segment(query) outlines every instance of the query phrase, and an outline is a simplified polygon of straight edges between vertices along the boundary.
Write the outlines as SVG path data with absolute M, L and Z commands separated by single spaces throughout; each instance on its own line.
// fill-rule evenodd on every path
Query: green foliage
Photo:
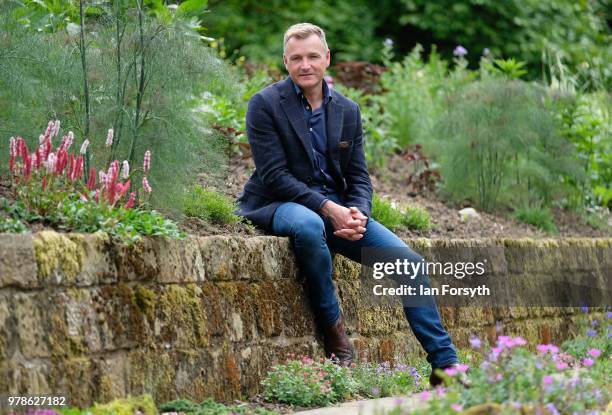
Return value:
M 163 236 L 176 239 L 182 238 L 186 235 L 179 230 L 175 223 L 154 210 L 126 209 L 122 207 L 114 208 L 98 204 L 92 201 L 86 201 L 79 199 L 72 199 L 62 203 L 56 213 L 45 219 L 53 223 L 61 229 L 69 231 L 90 233 L 100 231 L 105 232 L 112 236 L 129 243 L 136 241 L 143 236 Z
M 517 209 L 514 213 L 514 217 L 520 221 L 527 224 L 533 225 L 546 232 L 557 234 L 558 230 L 554 222 L 553 216 L 551 212 L 548 208 L 523 206 Z
M 372 11 L 371 2 L 364 0 L 350 1 L 344 0 L 331 3 L 325 0 L 303 1 L 292 2 L 291 7 L 281 0 L 253 1 L 230 0 L 221 2 L 216 2 L 210 5 L 210 13 L 202 16 L 203 23 L 208 29 L 208 35 L 223 40 L 229 57 L 233 59 L 244 56 L 251 60 L 277 66 L 282 66 L 283 42 L 283 34 L 288 27 L 299 22 L 309 22 L 319 25 L 325 30 L 329 45 L 335 59 L 341 60 L 354 59 L 373 60 L 377 54 L 379 41 L 374 34 L 375 26 L 375 15 Z
M 401 226 L 403 217 L 402 213 L 394 202 L 382 198 L 374 193 L 372 201 L 372 217 L 377 221 L 386 227 L 391 230 L 397 229 Z
M 576 147 L 578 162 L 581 167 L 580 174 L 565 177 L 565 180 L 575 187 L 575 194 L 568 199 L 567 205 L 574 208 L 585 205 L 595 206 L 612 207 L 612 120 L 610 112 L 612 105 L 612 97 L 605 93 L 590 93 L 567 99 L 558 105 L 557 111 L 562 119 L 563 127 L 563 133 Z
M 441 120 L 437 132 L 438 139 L 432 151 L 438 158 L 442 175 L 444 179 L 443 193 L 453 201 L 470 199 L 482 210 L 489 212 L 497 208 L 500 203 L 514 206 L 523 204 L 549 206 L 553 200 L 561 197 L 568 192 L 567 186 L 560 182 L 558 177 L 563 174 L 570 174 L 578 170 L 571 144 L 558 134 L 558 126 L 543 102 L 545 97 L 538 88 L 517 80 L 509 81 L 490 79 L 468 85 L 451 98 L 448 111 Z
M 90 160 L 91 166 L 99 167 L 114 158 L 131 160 L 131 166 L 142 161 L 139 157 L 148 148 L 154 155 L 149 181 L 155 190 L 151 201 L 155 206 L 176 212 L 180 211 L 181 190 L 192 181 L 198 171 L 204 169 L 221 170 L 225 164 L 224 142 L 207 129 L 207 123 L 193 113 L 197 103 L 194 98 L 206 91 L 219 95 L 231 96 L 236 93 L 234 75 L 227 65 L 182 28 L 145 15 L 141 27 L 133 11 L 117 14 L 111 9 L 85 26 L 87 68 L 91 120 L 87 128 L 85 112 L 81 58 L 75 45 L 78 39 L 73 32 L 61 30 L 50 33 L 34 31 L 15 23 L 12 10 L 3 7 L 0 23 L 2 46 L 0 50 L 0 69 L 4 74 L 0 79 L 0 136 L 8 137 L 14 134 L 37 138 L 38 125 L 45 125 L 47 118 L 60 115 L 64 126 L 83 138 L 86 130 L 94 148 L 103 150 Z M 114 127 L 115 139 L 112 148 L 104 148 L 104 138 L 110 125 Z M 0 165 L 6 165 L 6 140 L 0 140 Z M 117 26 L 121 37 L 121 49 L 117 48 Z
M 117 399 L 105 404 L 96 404 L 87 411 L 94 415 L 132 415 L 136 413 L 139 413 L 143 415 L 157 415 L 158 413 L 151 395 L 146 394 L 141 396 L 122 398 L 124 399 Z
M 441 43 L 461 44 L 466 47 L 472 56 L 477 56 L 487 47 L 493 56 L 503 57 L 513 56 L 528 63 L 532 79 L 539 76 L 543 54 L 547 53 L 556 55 L 569 65 L 571 71 L 578 74 L 584 87 L 592 89 L 597 88 L 609 90 L 612 82 L 612 71 L 608 63 L 612 60 L 611 34 L 606 18 L 608 0 L 593 0 L 576 2 L 572 0 L 511 0 L 507 1 L 485 0 L 445 0 L 433 2 L 425 0 L 401 0 L 402 8 L 400 22 L 429 32 Z
M 388 156 L 399 148 L 396 140 L 388 131 L 389 122 L 390 122 L 388 114 L 384 111 L 380 96 L 370 95 L 366 94 L 359 90 L 338 85 L 336 87 L 340 93 L 356 102 L 360 108 L 364 139 L 365 153 L 369 168 L 381 168 L 385 166 Z
M 20 219 L 10 216 L 6 216 L 0 213 L 0 233 L 24 233 L 29 231 L 28 227 L 22 223 Z M 12 211 L 12 207 L 8 203 L 7 199 L 0 199 L 0 212 L 4 212 L 10 215 Z
M 225 225 L 229 225 L 237 223 L 241 221 L 241 217 L 235 214 L 236 207 L 236 203 L 228 197 L 213 190 L 205 189 L 200 186 L 196 186 L 185 195 L 184 210 L 185 215 L 192 217 L 196 217 L 216 224 Z
M 30 211 L 21 201 L 16 202 L 7 209 L 15 220 L 29 222 L 42 222 L 68 232 L 76 232 L 91 233 L 101 231 L 126 243 L 132 243 L 144 236 L 163 236 L 177 239 L 182 238 L 186 235 L 179 230 L 176 224 L 157 212 L 135 208 L 129 209 L 122 207 L 112 207 L 105 204 L 99 204 L 91 199 L 87 201 L 82 199 L 77 195 L 71 195 L 52 209 L 48 209 L 43 217 L 34 211 Z
M 335 364 L 329 359 L 322 359 L 322 361 L 316 361 L 303 355 L 299 360 L 289 360 L 284 364 L 274 365 L 261 383 L 264 388 L 264 395 L 267 400 L 302 406 L 325 406 L 348 398 L 355 392 L 357 384 L 350 376 L 349 369 Z
M 504 77 L 508 79 L 519 79 L 528 72 L 524 68 L 527 63 L 520 61 L 517 62 L 513 57 L 509 59 L 494 59 L 491 61 L 487 59 L 483 59 L 481 62 L 481 66 L 487 71 L 492 74 L 497 75 Z
M 461 86 L 471 81 L 477 75 L 466 69 L 466 60 L 456 59 L 453 71 L 449 72 L 448 63 L 441 59 L 434 47 L 427 62 L 422 58 L 423 50 L 422 46 L 418 45 L 399 62 L 391 62 L 392 56 L 390 45 L 385 45 L 383 49 L 383 61 L 388 68 L 381 78 L 381 84 L 385 93 L 380 96 L 378 100 L 388 119 L 388 133 L 398 144 L 402 148 L 408 145 L 417 143 L 427 145 L 431 140 L 433 129 L 442 111 L 445 97 Z
M 424 209 L 419 207 L 414 207 L 410 206 L 406 208 L 402 220 L 402 225 L 409 229 L 413 229 L 423 231 L 429 230 L 431 227 L 431 218 L 428 212 Z
M 414 392 L 421 381 L 422 377 L 415 368 L 407 366 L 403 364 L 397 364 L 392 369 L 389 362 L 385 362 L 378 364 L 366 362 L 355 365 L 357 366 L 351 370 L 351 375 L 358 385 L 357 394 L 370 398 L 375 398 L 398 395 L 406 395 Z
M 278 415 L 278 412 L 264 409 L 265 408 L 255 408 L 255 409 L 243 406 L 229 406 L 215 402 L 213 399 L 209 398 L 198 404 L 185 399 L 174 400 L 160 405 L 160 411 L 163 413 L 168 413 L 173 412 L 178 413 L 200 415 Z
M 431 223 L 431 219 L 429 214 L 425 209 L 418 207 L 398 207 L 395 202 L 381 198 L 378 194 L 374 194 L 372 202 L 372 217 L 379 222 L 391 230 L 405 227 L 409 229 L 424 230 L 430 229 Z

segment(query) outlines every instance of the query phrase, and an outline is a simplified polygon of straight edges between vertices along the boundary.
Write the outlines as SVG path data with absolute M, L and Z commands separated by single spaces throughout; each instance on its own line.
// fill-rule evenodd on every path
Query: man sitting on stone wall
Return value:
M 332 253 L 338 253 L 362 264 L 362 248 L 387 248 L 400 253 L 401 259 L 417 262 L 423 260 L 399 238 L 371 217 L 372 188 L 365 158 L 360 110 L 357 104 L 329 87 L 323 79 L 330 62 L 330 54 L 323 30 L 313 24 L 301 23 L 288 28 L 284 36 L 284 61 L 289 77 L 258 92 L 250 99 L 246 119 L 247 134 L 256 168 L 239 199 L 239 213 L 274 235 L 290 237 L 317 322 L 324 335 L 324 345 L 327 356 L 335 355 L 341 365 L 350 366 L 354 351 L 346 334 L 344 322 L 332 279 Z M 445 368 L 458 364 L 456 350 L 442 323 L 436 306 L 434 300 L 428 307 L 404 307 L 404 313 L 414 334 L 426 352 L 431 368 Z M 433 385 L 441 383 L 441 379 L 433 372 L 429 382 Z M 420 279 L 428 281 L 424 271 Z

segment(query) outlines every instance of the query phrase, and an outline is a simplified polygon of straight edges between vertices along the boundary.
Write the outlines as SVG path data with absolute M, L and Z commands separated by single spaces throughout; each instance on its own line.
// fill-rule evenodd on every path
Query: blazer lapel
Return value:
M 339 161 L 339 147 L 338 147 L 342 131 L 343 123 L 343 106 L 336 101 L 333 97 L 327 108 L 326 117 L 326 122 L 328 146 L 328 150 L 334 167 L 339 175 L 341 171 Z
M 314 169 L 314 158 L 312 144 L 304 115 L 304 110 L 299 102 L 297 95 L 293 89 L 293 85 L 289 77 L 284 82 L 283 88 L 281 89 L 280 96 L 281 106 L 283 109 L 295 132 L 303 146 L 308 156 L 310 164 Z

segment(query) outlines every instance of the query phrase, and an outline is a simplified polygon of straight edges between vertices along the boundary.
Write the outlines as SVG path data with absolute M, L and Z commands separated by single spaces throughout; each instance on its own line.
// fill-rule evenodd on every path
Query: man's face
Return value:
M 313 34 L 305 39 L 298 39 L 293 37 L 287 42 L 285 54 L 283 55 L 285 66 L 289 74 L 295 83 L 303 89 L 310 89 L 321 85 L 326 69 L 330 63 L 330 53 L 325 48 L 320 38 L 317 35 Z

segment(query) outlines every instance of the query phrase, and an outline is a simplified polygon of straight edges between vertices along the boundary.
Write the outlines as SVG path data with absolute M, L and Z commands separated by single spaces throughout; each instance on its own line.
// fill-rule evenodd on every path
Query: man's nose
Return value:
M 309 60 L 306 58 L 304 58 L 300 63 L 300 69 L 309 69 L 311 65 Z

